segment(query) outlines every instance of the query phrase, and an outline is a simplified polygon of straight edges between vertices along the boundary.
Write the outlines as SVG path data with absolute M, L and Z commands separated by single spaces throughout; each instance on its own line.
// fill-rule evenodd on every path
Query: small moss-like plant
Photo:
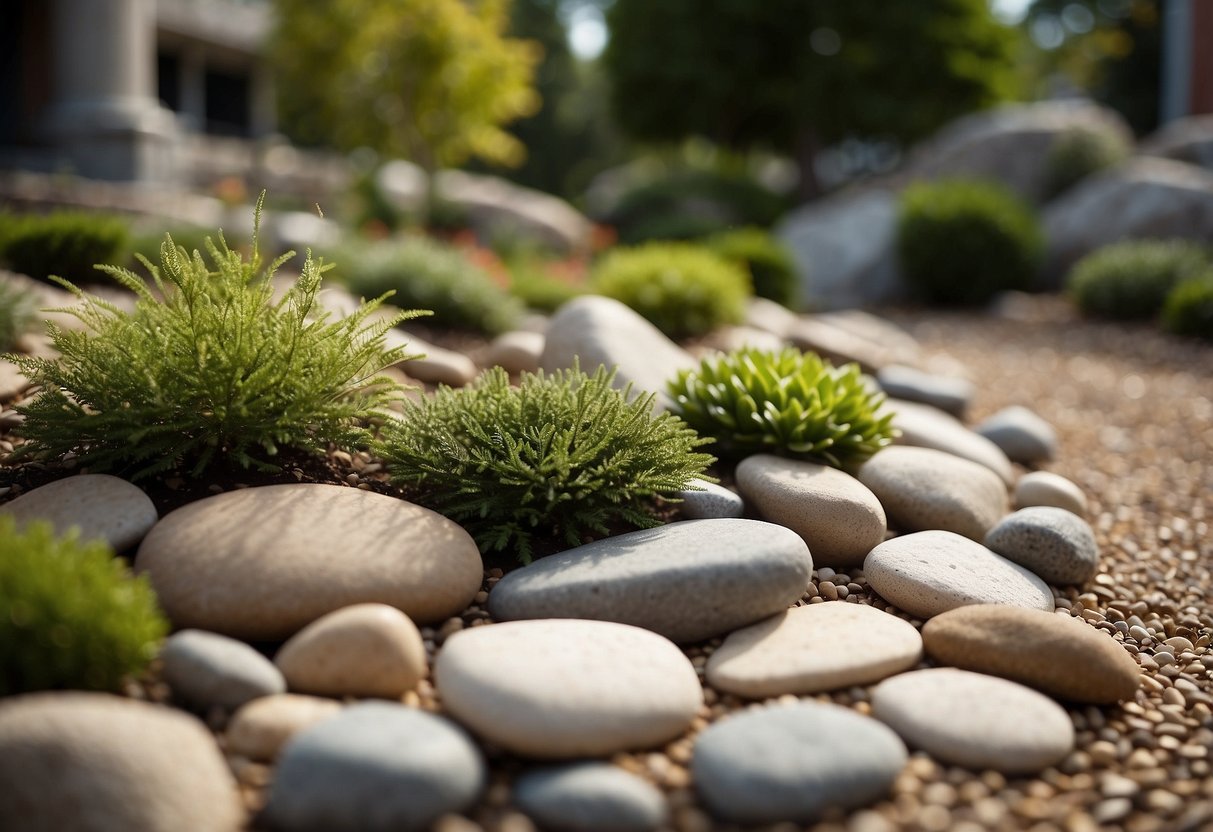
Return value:
M 721 256 L 748 269 L 751 276 L 755 295 L 773 300 L 789 308 L 796 308 L 799 296 L 795 265 L 787 248 L 769 233 L 761 229 L 752 227 L 725 232 L 705 240 L 705 244 Z
M 0 516 L 0 696 L 30 691 L 52 689 L 118 690 L 124 676 L 140 672 L 153 656 L 159 642 L 169 629 L 146 579 L 134 577 L 103 541 L 82 542 L 73 534 L 57 538 L 48 523 L 33 523 L 19 530 L 11 516 Z
M 18 338 L 32 327 L 36 319 L 37 301 L 30 292 L 9 282 L 0 281 L 0 351 L 11 350 Z
M 922 299 L 930 303 L 964 305 L 982 304 L 1004 290 L 1030 289 L 1038 268 L 1044 240 L 1036 217 L 1029 206 L 1004 187 L 993 182 L 954 180 L 917 184 L 906 189 L 901 199 L 898 233 L 898 253 L 908 283 Z
M 557 540 L 568 546 L 580 545 L 585 534 L 607 535 L 619 521 L 638 528 L 656 526 L 652 497 L 680 491 L 712 462 L 711 456 L 693 450 L 706 442 L 669 413 L 652 415 L 653 395 L 639 396 L 629 402 L 629 391 L 611 387 L 613 375 L 601 367 L 590 377 L 576 368 L 547 375 L 523 373 L 519 387 L 511 387 L 508 375 L 498 367 L 485 373 L 471 386 L 456 390 L 443 387 L 433 396 L 407 405 L 402 421 L 388 421 L 374 451 L 386 461 L 394 481 L 410 490 L 412 498 L 465 526 L 484 553 L 512 548 L 524 564 L 535 554 L 534 540 Z
M 1131 148 L 1120 133 L 1108 128 L 1077 127 L 1063 132 L 1050 146 L 1046 163 L 1046 193 L 1049 197 L 1056 196 L 1090 175 L 1124 161 L 1131 154 Z
M 745 304 L 751 293 L 749 280 L 743 268 L 721 257 L 703 246 L 683 243 L 650 243 L 634 248 L 618 248 L 606 255 L 593 271 L 592 286 L 597 292 L 621 301 L 632 308 L 672 338 L 700 335 L 722 325 L 739 323 L 744 316 Z
M 1150 319 L 1159 313 L 1170 291 L 1180 282 L 1208 268 L 1209 261 L 1205 253 L 1198 245 L 1185 241 L 1144 240 L 1115 243 L 1101 248 L 1084 257 L 1074 265 L 1067 279 L 1068 291 L 1085 314 L 1123 320 Z
M 309 253 L 298 281 L 276 302 L 270 277 L 291 252 L 263 268 L 257 249 L 258 207 L 251 261 L 228 249 L 221 234 L 217 244 L 208 240 L 212 266 L 197 251 L 192 256 L 165 236 L 159 269 L 144 259 L 156 291 L 127 269 L 108 267 L 103 270 L 139 297 L 132 314 L 63 282 L 85 302 L 70 309 L 88 328 L 84 331 L 49 330 L 60 357 L 52 360 L 15 357 L 16 364 L 43 391 L 21 411 L 25 416 L 22 453 L 53 458 L 72 452 L 92 471 L 122 471 L 137 479 L 181 467 L 196 476 L 217 460 L 245 468 L 277 470 L 272 461 L 282 446 L 319 453 L 331 442 L 347 448 L 365 443 L 370 436 L 360 423 L 390 399 L 397 386 L 376 372 L 409 356 L 384 346 L 385 331 L 414 312 L 368 325 L 367 318 L 384 299 L 377 299 L 345 318 L 331 322 L 315 300 L 327 267 Z
M 3 247 L 0 257 L 14 271 L 45 281 L 55 276 L 76 282 L 85 282 L 98 279 L 95 264 L 124 262 L 130 247 L 130 233 L 125 222 L 116 216 L 63 211 L 45 215 L 27 215 L 4 217 Z
M 668 386 L 677 414 L 703 436 L 716 438 L 714 449 L 726 456 L 735 457 L 756 453 L 770 453 L 822 462 L 838 468 L 854 467 L 891 442 L 895 434 L 891 413 L 879 414 L 885 396 L 874 389 L 855 363 L 836 368 L 813 353 L 790 348 L 777 352 L 746 348 L 734 352 L 703 359 L 698 368 L 683 370 Z
M 1175 286 L 1168 296 L 1163 308 L 1162 319 L 1164 327 L 1175 334 L 1194 336 L 1213 342 L 1213 270 L 1205 272 L 1199 276 L 1187 279 Z

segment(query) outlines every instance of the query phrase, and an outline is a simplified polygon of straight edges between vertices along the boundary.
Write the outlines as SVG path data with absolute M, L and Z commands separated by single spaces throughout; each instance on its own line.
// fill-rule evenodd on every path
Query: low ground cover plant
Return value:
M 592 288 L 599 293 L 622 301 L 647 319 L 673 339 L 704 334 L 722 325 L 740 323 L 751 291 L 748 277 L 742 268 L 702 246 L 685 243 L 649 243 L 635 248 L 617 248 L 606 254 L 594 269 L 591 279 Z
M 74 533 L 58 538 L 47 523 L 35 523 L 19 529 L 11 516 L 0 515 L 0 596 L 3 600 L 3 612 L 0 616 L 0 696 L 46 689 L 78 689 L 118 691 L 125 676 L 139 673 L 153 657 L 159 641 L 167 634 L 168 624 L 156 606 L 155 596 L 145 578 L 136 578 L 102 541 L 81 542 Z
M 1179 283 L 1206 270 L 1210 265 L 1207 253 L 1197 244 L 1180 240 L 1130 240 L 1105 246 L 1089 254 L 1076 263 L 1067 277 L 1067 289 L 1082 311 L 1090 315 L 1122 320 L 1147 320 L 1159 314 L 1171 290 Z
M 537 553 L 536 541 L 557 541 L 566 548 L 583 543 L 585 535 L 607 535 L 620 523 L 637 528 L 656 526 L 653 496 L 674 494 L 702 473 L 713 457 L 694 450 L 705 442 L 682 422 L 669 414 L 652 415 L 653 395 L 635 397 L 611 386 L 613 376 L 601 367 L 591 376 L 576 368 L 547 375 L 523 373 L 518 387 L 511 387 L 508 374 L 498 367 L 488 371 L 470 386 L 460 389 L 440 388 L 434 396 L 408 403 L 401 420 L 388 421 L 373 449 L 385 461 L 394 481 L 408 490 L 410 498 L 451 518 L 470 532 L 483 552 L 513 550 L 524 564 Z
M 795 265 L 787 248 L 769 233 L 761 229 L 752 227 L 733 230 L 716 235 L 705 240 L 705 244 L 719 255 L 746 268 L 751 277 L 754 295 L 778 302 L 788 308 L 797 309 L 799 295 Z
M 350 247 L 338 254 L 350 289 L 366 297 L 375 297 L 390 291 L 395 293 L 394 303 L 402 306 L 428 309 L 433 312 L 435 325 L 495 335 L 515 327 L 524 310 L 522 302 L 512 296 L 487 273 L 475 265 L 460 250 L 426 237 L 413 235 L 387 241 Z
M 132 245 L 126 222 L 116 216 L 69 211 L 61 211 L 45 215 L 32 214 L 0 216 L 0 260 L 12 270 L 44 281 L 55 275 L 77 283 L 103 280 L 95 264 L 124 263 Z
M 1032 208 L 998 183 L 967 180 L 947 180 L 912 185 L 902 194 L 898 224 L 898 254 L 908 284 L 925 302 L 952 305 L 985 304 L 1001 291 L 1031 289 L 1043 250 L 1043 236 Z
M 755 453 L 771 453 L 816 461 L 840 468 L 853 468 L 890 443 L 895 435 L 891 413 L 880 413 L 885 396 L 874 389 L 855 363 L 836 368 L 813 353 L 790 348 L 777 352 L 746 348 L 731 353 L 705 357 L 697 368 L 682 371 L 668 386 L 675 412 L 702 436 L 715 438 L 714 453 L 733 458 Z
M 265 267 L 257 250 L 258 207 L 251 260 L 228 248 L 221 237 L 209 245 L 210 265 L 200 253 L 189 254 L 167 237 L 161 247 L 159 268 L 144 260 L 153 287 L 128 270 L 109 266 L 104 271 L 139 297 L 134 312 L 127 313 L 65 281 L 64 285 L 85 301 L 71 310 L 87 327 L 81 332 L 50 327 L 53 345 L 62 356 L 52 360 L 16 356 L 12 358 L 42 392 L 19 410 L 26 417 L 20 433 L 27 439 L 19 454 L 55 458 L 72 452 L 93 471 L 117 471 L 136 479 L 180 468 L 196 476 L 213 463 L 275 471 L 274 458 L 284 446 L 317 454 L 333 443 L 346 448 L 364 444 L 370 437 L 360 423 L 389 401 L 397 387 L 377 371 L 407 358 L 402 349 L 386 349 L 383 335 L 392 325 L 420 313 L 406 313 L 371 324 L 366 322 L 383 298 L 362 305 L 354 315 L 331 322 L 316 301 L 326 264 L 308 254 L 298 281 L 275 302 L 271 277 L 287 254 Z
M 1165 301 L 1162 313 L 1162 321 L 1165 328 L 1175 334 L 1194 336 L 1213 341 L 1213 268 L 1198 276 L 1186 279 L 1174 287 Z

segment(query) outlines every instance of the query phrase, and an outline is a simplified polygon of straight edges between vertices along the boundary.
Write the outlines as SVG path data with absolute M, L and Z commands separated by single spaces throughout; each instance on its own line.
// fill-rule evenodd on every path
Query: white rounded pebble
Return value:
M 539 369 L 539 361 L 544 349 L 545 337 L 541 332 L 511 331 L 496 337 L 489 346 L 485 360 L 486 366 L 500 366 L 510 373 L 535 372 Z
M 1024 475 L 1017 483 L 1015 491 L 1015 504 L 1018 509 L 1034 506 L 1053 506 L 1067 510 L 1080 517 L 1087 516 L 1087 499 L 1081 489 L 1073 482 L 1057 474 L 1046 471 L 1035 471 Z
M 55 481 L 34 489 L 0 507 L 0 513 L 11 515 L 19 525 L 38 520 L 48 521 L 60 536 L 73 527 L 79 528 L 82 539 L 101 539 L 117 552 L 129 550 L 141 541 L 157 522 L 158 516 L 152 501 L 141 489 L 120 478 L 102 474 L 82 474 Z

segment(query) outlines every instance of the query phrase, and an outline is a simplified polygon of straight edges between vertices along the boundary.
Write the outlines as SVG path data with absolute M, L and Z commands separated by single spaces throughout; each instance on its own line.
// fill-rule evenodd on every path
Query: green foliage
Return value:
M 531 562 L 537 539 L 558 539 L 567 546 L 580 545 L 587 534 L 608 535 L 618 522 L 641 528 L 655 526 L 652 497 L 680 491 L 713 461 L 711 456 L 693 450 L 705 442 L 677 419 L 665 413 L 652 415 L 653 395 L 629 399 L 630 390 L 612 389 L 613 374 L 600 367 L 591 377 L 576 368 L 548 375 L 523 373 L 519 387 L 511 387 L 506 372 L 494 367 L 470 386 L 457 390 L 442 387 L 435 395 L 407 405 L 402 421 L 387 423 L 374 451 L 386 461 L 394 481 L 416 492 L 413 498 L 465 526 L 485 553 L 513 548 L 522 562 Z
M 746 268 L 750 273 L 755 295 L 773 300 L 789 308 L 796 308 L 798 304 L 798 280 L 791 254 L 777 239 L 767 232 L 757 228 L 745 228 L 719 234 L 706 240 L 705 244 L 721 256 Z
M 1047 163 L 1046 194 L 1051 197 L 1061 193 L 1091 174 L 1120 163 L 1130 155 L 1131 149 L 1120 134 L 1111 130 L 1097 130 L 1089 128 L 1072 128 L 1057 138 L 1050 148 Z
M 48 523 L 33 523 L 19 531 L 12 516 L 0 515 L 0 696 L 47 689 L 119 690 L 123 677 L 140 672 L 154 656 L 158 643 L 169 630 L 145 577 L 133 577 L 122 561 L 101 541 L 80 542 L 74 533 L 57 538 Z
M 531 84 L 539 52 L 531 42 L 502 37 L 508 19 L 508 1 L 492 0 L 470 3 L 459 0 L 335 0 L 321 4 L 308 0 L 275 0 L 276 24 L 270 52 L 275 71 L 284 128 L 294 139 L 309 144 L 325 144 L 348 150 L 368 146 L 386 156 L 404 156 L 428 170 L 459 164 L 472 156 L 507 164 L 518 164 L 525 154 L 523 146 L 501 127 L 513 119 L 533 113 L 540 104 Z
M 437 325 L 490 334 L 499 334 L 515 326 L 523 311 L 522 304 L 496 283 L 485 271 L 474 264 L 461 251 L 426 237 L 408 236 L 395 240 L 354 246 L 341 255 L 350 289 L 368 298 L 391 291 L 401 305 L 432 310 Z
M 761 452 L 814 460 L 839 468 L 856 466 L 893 440 L 892 413 L 879 414 L 884 397 L 853 363 L 837 369 L 814 353 L 788 348 L 778 353 L 745 347 L 735 352 L 704 358 L 697 369 L 683 370 L 667 387 L 675 403 L 674 412 L 702 435 L 718 440 L 714 450 L 733 458 Z
M 617 299 L 628 305 L 672 338 L 704 334 L 722 325 L 739 323 L 744 317 L 746 301 L 751 293 L 748 277 L 742 269 L 701 246 L 684 243 L 664 243 L 655 242 L 632 248 L 616 248 L 603 257 L 592 273 L 592 288 L 598 293 Z
M 1206 271 L 1200 276 L 1187 279 L 1175 286 L 1169 294 L 1163 308 L 1162 319 L 1164 327 L 1175 334 L 1196 336 L 1213 342 L 1213 271 Z
M 0 238 L 3 242 L 0 257 L 12 270 L 44 281 L 55 275 L 74 282 L 98 281 L 100 277 L 94 267 L 98 264 L 124 262 L 130 248 L 130 235 L 125 222 L 116 216 L 63 211 L 45 215 L 7 215 L 0 220 L 6 226 Z
M 205 255 L 208 251 L 207 240 L 215 236 L 215 231 L 196 225 L 174 225 L 156 232 L 141 233 L 135 236 L 132 245 L 132 268 L 142 268 L 140 256 L 152 260 L 157 259 L 166 234 L 171 237 L 175 245 L 183 248 L 190 254 L 197 251 Z M 231 235 L 224 233 L 224 242 L 233 250 L 251 252 L 251 238 L 244 234 Z
M 1207 268 L 1209 262 L 1205 252 L 1195 244 L 1184 241 L 1145 240 L 1141 241 L 1125 241 L 1106 246 L 1089 254 L 1076 263 L 1067 277 L 1067 289 L 1083 312 L 1091 315 L 1124 320 L 1152 318 L 1160 312 L 1173 286 Z
M 10 351 L 19 337 L 30 329 L 37 319 L 37 300 L 30 292 L 16 284 L 0 280 L 0 351 Z
M 522 301 L 527 307 L 543 313 L 553 313 L 566 302 L 584 293 L 584 289 L 580 286 L 546 273 L 538 263 L 530 259 L 522 258 L 507 261 L 511 276 L 510 294 Z
M 405 359 L 401 349 L 385 349 L 384 333 L 410 313 L 372 324 L 366 322 L 383 298 L 364 305 L 350 317 L 331 322 L 315 301 L 326 265 L 308 255 L 299 280 L 277 302 L 273 298 L 272 274 L 288 254 L 263 269 L 255 234 L 252 261 L 228 249 L 222 237 L 209 247 L 210 268 L 199 253 L 190 255 L 166 236 L 158 268 L 146 261 L 155 289 L 128 270 L 108 266 L 104 271 L 138 296 L 136 310 L 128 314 L 70 284 L 64 283 L 85 302 L 72 311 L 87 327 L 86 332 L 51 328 L 53 343 L 62 356 L 53 360 L 16 357 L 16 363 L 43 391 L 23 408 L 24 453 L 54 458 L 73 451 L 90 470 L 129 472 L 136 479 L 187 465 L 194 476 L 215 461 L 273 471 L 271 460 L 282 446 L 320 453 L 331 442 L 347 448 L 365 442 L 368 433 L 357 424 L 387 402 L 396 386 L 385 378 L 371 378 L 379 369 Z
M 898 233 L 898 252 L 908 284 L 927 302 L 946 304 L 978 304 L 986 302 L 1001 291 L 1030 289 L 1038 269 L 1043 248 L 1043 236 L 1033 209 L 1007 189 L 993 182 L 955 180 L 915 184 L 904 191 L 901 200 Z

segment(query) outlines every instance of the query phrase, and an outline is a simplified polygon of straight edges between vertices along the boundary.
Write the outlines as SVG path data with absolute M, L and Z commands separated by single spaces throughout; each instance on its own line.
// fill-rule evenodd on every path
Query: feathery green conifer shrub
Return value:
M 684 370 L 668 384 L 674 412 L 701 435 L 717 440 L 714 449 L 723 456 L 735 457 L 758 453 L 770 453 L 817 461 L 842 469 L 856 466 L 891 442 L 895 434 L 890 413 L 879 414 L 886 396 L 869 383 L 855 363 L 836 368 L 814 353 L 789 348 L 776 352 L 745 348 L 730 353 L 705 357 L 697 368 Z
M 6 227 L 0 235 L 3 242 L 0 258 L 14 271 L 45 282 L 55 275 L 74 282 L 97 282 L 100 278 L 95 268 L 96 264 L 125 262 L 131 243 L 129 230 L 124 220 L 116 216 L 69 211 L 61 211 L 45 215 L 11 215 L 0 218 Z
M 373 450 L 386 461 L 393 481 L 409 490 L 411 498 L 466 527 L 484 553 L 512 548 L 523 563 L 531 562 L 537 540 L 558 540 L 568 546 L 580 545 L 587 534 L 607 535 L 618 521 L 637 527 L 655 527 L 652 497 L 680 491 L 714 459 L 694 449 L 706 442 L 669 413 L 652 414 L 653 395 L 630 398 L 630 386 L 622 391 L 610 386 L 614 375 L 601 367 L 590 377 L 576 368 L 547 375 L 523 373 L 518 387 L 511 387 L 507 373 L 496 367 L 463 389 L 440 388 L 434 396 L 407 404 L 402 420 L 387 422 Z
M 759 228 L 751 227 L 727 231 L 707 239 L 703 242 L 719 255 L 746 268 L 750 274 L 755 295 L 775 301 L 789 308 L 797 308 L 799 295 L 795 265 L 787 248 L 768 232 Z
M 925 302 L 969 306 L 986 302 L 1002 291 L 1030 289 L 1038 270 L 1043 249 L 1043 235 L 1032 208 L 1002 185 L 992 182 L 957 179 L 911 185 L 902 193 L 898 223 L 898 254 L 908 284 Z
M 1067 278 L 1067 289 L 1081 310 L 1090 315 L 1123 320 L 1148 320 L 1159 313 L 1173 287 L 1187 278 L 1197 275 L 1209 266 L 1209 258 L 1198 244 L 1180 240 L 1130 240 L 1107 245 L 1085 256 L 1074 265 Z
M 58 538 L 48 523 L 33 523 L 19 529 L 11 516 L 0 514 L 0 696 L 46 689 L 118 690 L 124 676 L 139 673 L 149 663 L 168 627 L 146 578 L 133 576 L 103 541 L 80 541 L 74 532 Z
M 0 351 L 7 351 L 12 349 L 17 339 L 32 327 L 36 319 L 37 301 L 31 293 L 21 287 L 5 281 L 0 281 Z
M 1176 285 L 1169 294 L 1163 307 L 1162 318 L 1164 327 L 1172 333 L 1199 337 L 1213 342 L 1213 270 L 1208 270 L 1198 276 L 1189 278 Z
M 702 246 L 693 244 L 652 242 L 632 248 L 615 248 L 596 265 L 591 278 L 592 288 L 599 293 L 625 303 L 673 339 L 704 334 L 722 325 L 740 323 L 744 316 L 746 302 L 752 293 L 748 276 L 742 268 Z
M 384 297 L 363 305 L 352 316 L 332 321 L 316 302 L 323 275 L 330 267 L 308 255 L 296 284 L 275 302 L 271 277 L 292 252 L 264 267 L 256 245 L 261 217 L 258 203 L 251 261 L 228 249 L 222 236 L 209 244 L 210 266 L 199 253 L 189 254 L 166 236 L 157 268 L 144 258 L 156 291 L 129 270 L 109 266 L 104 271 L 138 296 L 136 308 L 129 314 L 67 282 L 62 283 L 85 301 L 71 310 L 86 326 L 85 331 L 49 330 L 60 357 L 50 360 L 15 356 L 16 364 L 43 391 L 19 412 L 24 414 L 22 454 L 53 458 L 72 452 L 93 471 L 119 471 L 135 479 L 179 468 L 195 476 L 214 463 L 276 471 L 273 458 L 283 446 L 320 454 L 330 442 L 346 448 L 365 444 L 370 435 L 361 424 L 399 388 L 377 371 L 407 358 L 402 348 L 387 349 L 384 334 L 398 322 L 421 313 L 405 313 L 373 323 L 367 321 Z
M 513 328 L 524 311 L 524 306 L 458 249 L 426 237 L 410 236 L 402 238 L 348 248 L 339 254 L 349 288 L 365 297 L 374 297 L 390 291 L 395 293 L 395 302 L 400 305 L 431 310 L 437 325 L 495 335 Z

